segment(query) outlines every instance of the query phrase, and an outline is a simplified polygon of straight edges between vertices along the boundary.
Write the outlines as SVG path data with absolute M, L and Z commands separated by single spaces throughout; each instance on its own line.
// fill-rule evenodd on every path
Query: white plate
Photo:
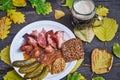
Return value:
M 11 45 L 10 51 L 10 55 L 11 63 L 14 61 L 18 60 L 22 60 L 24 59 L 23 55 L 23 51 L 22 53 L 19 49 L 23 42 L 24 42 L 23 35 L 27 33 L 30 33 L 34 30 L 38 30 L 40 32 L 42 29 L 43 27 L 46 31 L 51 30 L 57 31 L 59 30 L 64 31 L 64 36 L 65 40 L 67 40 L 71 38 L 75 38 L 74 34 L 65 26 L 57 22 L 46 20 L 42 20 L 44 21 L 40 21 L 34 22 L 26 26 L 18 32 L 16 36 L 14 38 Z M 76 61 L 71 61 L 73 62 L 66 63 L 66 67 L 65 67 L 64 71 L 63 71 L 60 73 L 52 75 L 51 76 L 50 72 L 44 80 L 59 80 L 64 77 L 72 70 L 76 63 Z M 19 75 L 23 77 L 25 75 L 18 72 L 18 68 L 14 67 L 14 68 Z

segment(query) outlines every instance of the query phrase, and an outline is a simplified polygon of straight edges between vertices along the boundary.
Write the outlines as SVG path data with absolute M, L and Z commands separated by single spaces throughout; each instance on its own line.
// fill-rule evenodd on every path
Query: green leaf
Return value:
M 65 6 L 68 6 L 71 10 L 74 0 L 66 0 Z
M 80 59 L 76 61 L 78 62 L 76 64 L 70 73 L 72 73 L 76 71 L 80 66 L 84 59 Z
M 92 80 L 106 80 L 102 77 L 99 76 L 97 77 L 92 78 Z
M 10 57 L 9 55 L 10 51 L 10 46 L 6 46 L 0 53 L 0 59 L 6 63 L 11 66 Z
M 115 34 L 116 33 L 118 29 L 118 25 L 116 21 L 117 20 L 115 20 L 111 18 L 103 18 L 103 20 L 102 24 L 98 27 L 93 27 L 93 30 L 98 39 L 100 39 L 102 41 L 110 41 L 114 38 Z
M 71 80 L 80 80 L 81 78 L 81 74 L 76 72 L 75 71 L 72 75 L 72 76 Z
M 86 42 L 90 42 L 89 43 L 93 40 L 94 36 L 94 33 L 92 27 L 86 27 L 85 25 L 84 29 L 80 29 L 76 27 L 74 29 L 74 33 L 77 37 Z
M 99 16 L 107 16 L 108 12 L 109 14 L 109 9 L 103 6 L 100 5 L 96 7 L 96 14 Z
M 118 43 L 114 43 L 113 47 L 113 51 L 115 55 L 119 58 L 120 58 L 120 45 Z
M 81 73 L 75 72 L 71 74 L 68 74 L 67 78 L 65 79 L 68 80 L 86 80 L 84 76 L 81 75 Z
M 47 0 L 29 0 L 30 4 L 31 2 L 32 7 L 36 9 L 36 13 L 39 14 L 45 15 L 50 13 L 51 11 L 52 13 L 52 7 L 50 3 L 48 2 L 45 1 Z
M 5 80 L 26 80 L 22 78 L 13 70 L 8 72 L 7 73 L 3 78 Z
M 71 80 L 72 76 L 71 78 L 71 74 L 68 74 L 67 79 L 65 80 Z
M 15 8 L 12 3 L 12 0 L 0 0 L 0 10 L 5 11 L 6 10 Z

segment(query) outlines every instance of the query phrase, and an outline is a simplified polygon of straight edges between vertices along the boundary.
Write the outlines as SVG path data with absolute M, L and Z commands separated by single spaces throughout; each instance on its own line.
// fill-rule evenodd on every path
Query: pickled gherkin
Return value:
M 34 62 L 34 63 L 27 66 L 21 67 L 20 66 L 19 72 L 22 73 L 27 73 L 31 72 L 37 68 L 40 64 L 39 62 Z
M 26 79 L 30 79 L 39 75 L 40 75 L 43 70 L 43 68 L 46 66 L 43 64 L 41 64 L 37 67 L 39 68 L 37 68 L 33 71 L 29 73 L 28 73 L 24 76 Z
M 51 67 L 48 66 L 44 67 L 43 72 L 42 70 L 41 74 L 36 77 L 32 78 L 32 80 L 41 80 L 45 78 L 48 74 L 50 70 L 50 68 Z
M 31 59 L 23 60 L 18 60 L 13 62 L 12 65 L 16 67 L 21 67 L 29 65 L 35 62 L 37 60 L 34 58 L 29 58 Z

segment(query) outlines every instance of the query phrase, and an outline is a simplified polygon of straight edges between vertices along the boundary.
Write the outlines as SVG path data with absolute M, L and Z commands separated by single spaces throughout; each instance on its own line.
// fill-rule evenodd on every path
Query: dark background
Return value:
M 119 28 L 117 33 L 113 40 L 108 42 L 102 42 L 95 37 L 91 43 L 87 44 L 83 42 L 83 45 L 85 53 L 85 58 L 84 62 L 83 62 L 81 67 L 76 71 L 79 72 L 87 78 L 87 80 L 91 80 L 92 77 L 98 76 L 102 76 L 107 80 L 120 80 L 120 63 L 120 59 L 119 59 L 113 54 L 112 49 L 113 43 L 116 42 L 120 44 L 120 28 Z M 35 13 L 34 8 L 33 10 L 28 2 L 27 6 L 24 8 L 17 8 L 17 11 L 20 11 L 24 13 L 26 18 L 26 22 L 22 24 L 18 25 L 19 24 L 12 24 L 12 27 L 10 28 L 10 32 L 7 38 L 3 40 L 0 40 L 0 51 L 5 47 L 8 45 L 10 45 L 14 37 L 17 33 L 20 30 L 25 26 L 30 23 L 33 22 L 40 20 L 50 20 L 59 22 L 63 24 L 69 28 L 69 29 L 73 31 L 74 26 L 72 26 L 71 22 L 72 20 L 70 11 L 67 7 L 63 6 L 61 6 L 60 2 L 63 2 L 63 0 L 46 0 L 52 3 L 53 8 L 53 12 L 48 15 L 44 16 L 38 15 Z M 90 61 L 91 52 L 94 48 L 105 49 L 107 49 L 114 57 L 113 66 L 109 73 L 104 74 L 100 75 L 97 75 L 91 72 Z M 96 6 L 100 4 L 101 5 L 105 6 L 105 7 L 109 8 L 109 12 L 108 17 L 116 19 L 118 24 L 120 25 L 120 0 L 94 0 Z M 0 61 L 0 80 L 2 80 L 3 74 L 4 76 L 7 72 L 8 71 L 12 70 L 13 68 L 9 66 L 2 61 Z M 65 12 L 65 16 L 62 18 L 58 20 L 54 19 L 54 10 L 56 9 L 63 10 Z M 3 11 L 0 11 L 0 18 L 6 15 L 7 14 Z M 88 64 L 88 66 L 87 66 L 83 64 Z M 60 80 L 65 80 L 65 78 L 64 78 Z M 3 68 L 6 70 L 1 70 Z M 119 65 L 115 65 L 118 64 L 119 64 Z

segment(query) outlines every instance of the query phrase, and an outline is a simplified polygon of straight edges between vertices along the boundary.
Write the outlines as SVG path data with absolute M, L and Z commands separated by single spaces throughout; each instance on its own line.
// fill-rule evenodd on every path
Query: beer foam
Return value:
M 73 4 L 75 5 L 73 6 L 76 12 L 80 13 L 81 14 L 87 14 L 91 13 L 94 9 L 95 6 L 94 5 L 91 1 L 79 1 Z

